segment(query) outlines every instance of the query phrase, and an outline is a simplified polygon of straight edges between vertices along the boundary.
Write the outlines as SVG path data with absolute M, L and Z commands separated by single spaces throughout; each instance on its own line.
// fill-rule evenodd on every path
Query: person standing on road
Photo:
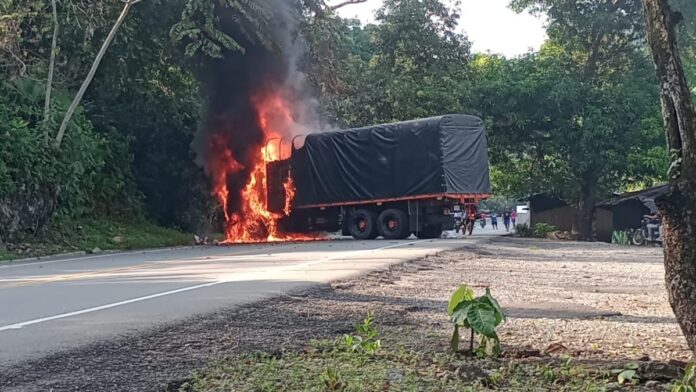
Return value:
M 498 224 L 496 211 L 495 213 L 494 211 L 490 213 L 491 224 L 493 229 L 498 230 Z
M 471 207 L 467 215 L 466 224 L 466 231 L 468 231 L 468 235 L 470 236 L 472 235 L 476 220 L 477 220 L 477 214 L 476 209 L 475 207 Z M 464 231 L 463 234 L 465 234 Z
M 517 217 L 517 213 L 516 211 L 512 211 L 512 213 L 510 214 L 512 226 L 514 229 L 516 226 Z
M 487 215 L 485 212 L 481 212 L 480 215 L 480 224 L 482 229 L 485 228 L 487 219 Z
M 464 219 L 464 212 L 460 211 L 456 211 L 454 214 L 455 228 L 455 232 L 458 233 L 463 225 Z
M 510 213 L 508 212 L 504 212 L 503 217 L 504 225 L 506 229 L 506 231 L 509 231 L 510 227 L 510 219 L 511 221 Z

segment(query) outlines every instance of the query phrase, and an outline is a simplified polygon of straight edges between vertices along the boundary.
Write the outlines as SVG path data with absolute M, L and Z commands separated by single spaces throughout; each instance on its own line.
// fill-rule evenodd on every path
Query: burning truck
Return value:
M 465 115 L 446 115 L 437 117 L 337 131 L 312 134 L 302 137 L 297 136 L 290 141 L 288 157 L 282 159 L 283 138 L 273 138 L 266 143 L 265 151 L 275 151 L 276 155 L 265 164 L 266 210 L 277 219 L 273 223 L 274 230 L 299 238 L 314 232 L 339 232 L 361 240 L 374 239 L 381 236 L 386 239 L 404 239 L 414 234 L 419 238 L 437 238 L 446 230 L 454 229 L 453 212 L 473 205 L 490 196 L 487 143 L 483 122 L 477 117 Z
M 198 73 L 206 103 L 202 121 L 192 143 L 197 162 L 211 179 L 212 193 L 219 202 L 226 243 L 242 243 L 317 239 L 319 232 L 341 232 L 359 239 L 372 239 L 380 236 L 390 239 L 405 238 L 413 233 L 420 238 L 433 238 L 454 226 L 453 211 L 473 205 L 490 194 L 486 136 L 482 121 L 473 116 L 453 115 L 339 131 L 310 133 L 324 128 L 312 87 L 302 69 L 309 52 L 301 34 L 302 8 L 299 1 L 269 0 L 257 4 L 270 40 L 261 40 L 249 33 L 255 26 L 245 26 L 238 9 L 221 7 L 214 22 L 218 29 L 234 39 L 245 50 L 226 50 L 217 56 L 200 56 Z

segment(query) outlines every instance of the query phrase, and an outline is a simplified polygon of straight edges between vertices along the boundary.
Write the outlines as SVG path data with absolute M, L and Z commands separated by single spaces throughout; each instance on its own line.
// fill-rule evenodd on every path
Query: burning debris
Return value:
M 214 194 L 221 204 L 225 222 L 226 243 L 242 243 L 312 239 L 311 236 L 282 233 L 277 222 L 291 213 L 294 188 L 291 177 L 284 185 L 286 204 L 282 214 L 269 211 L 266 200 L 266 164 L 288 156 L 281 156 L 282 142 L 289 143 L 295 135 L 307 133 L 314 122 L 314 102 L 307 92 L 304 75 L 297 69 L 297 60 L 303 52 L 303 45 L 298 34 L 299 11 L 293 8 L 291 1 L 276 0 L 265 5 L 273 16 L 274 36 L 278 49 L 271 49 L 266 45 L 251 42 L 234 22 L 229 25 L 229 34 L 244 44 L 245 52 L 226 53 L 223 59 L 208 59 L 203 67 L 204 86 L 209 99 L 206 118 L 194 142 L 198 162 L 203 165 L 212 182 Z M 268 143 L 277 139 L 279 143 Z

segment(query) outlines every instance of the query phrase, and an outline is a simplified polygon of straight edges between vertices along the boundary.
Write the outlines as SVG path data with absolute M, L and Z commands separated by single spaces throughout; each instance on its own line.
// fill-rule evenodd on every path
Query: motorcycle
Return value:
M 654 238 L 651 238 L 650 234 L 650 230 L 648 228 L 648 224 L 650 224 L 650 219 L 643 219 L 642 221 L 641 228 L 634 231 L 631 240 L 633 244 L 637 246 L 641 246 L 649 244 L 653 244 L 662 245 L 662 227 L 661 223 L 658 223 L 658 227 L 653 229 L 653 234 Z
M 475 221 L 471 220 L 464 220 L 462 223 L 461 229 L 462 235 L 467 235 L 471 236 L 475 225 Z
M 454 218 L 454 222 L 455 232 L 458 234 L 463 224 L 463 220 L 462 217 L 456 216 Z

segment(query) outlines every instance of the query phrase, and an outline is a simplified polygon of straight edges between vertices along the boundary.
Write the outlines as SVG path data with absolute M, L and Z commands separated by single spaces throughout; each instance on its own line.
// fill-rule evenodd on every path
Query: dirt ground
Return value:
M 498 299 L 510 319 L 500 328 L 503 344 L 514 346 L 529 346 L 543 350 L 553 343 L 560 343 L 576 356 L 591 358 L 638 358 L 646 355 L 655 360 L 690 359 L 690 354 L 668 303 L 665 287 L 661 248 L 620 247 L 606 244 L 535 240 L 503 237 L 478 246 L 411 263 L 423 267 L 414 274 L 410 265 L 399 266 L 388 273 L 381 274 L 380 281 L 392 283 L 375 285 L 363 280 L 348 285 L 351 293 L 366 296 L 389 298 L 422 304 L 418 311 L 404 312 L 410 320 L 428 323 L 450 329 L 443 311 L 450 293 L 463 281 L 481 291 L 487 286 Z M 405 310 L 414 309 L 411 304 Z M 347 287 L 339 284 L 334 287 Z
M 483 287 L 490 287 L 508 315 L 508 320 L 500 329 L 503 349 L 512 351 L 532 348 L 545 351 L 551 346 L 555 356 L 572 356 L 579 360 L 630 361 L 648 357 L 654 360 L 688 360 L 690 355 L 668 304 L 664 285 L 661 249 L 652 248 L 620 247 L 599 243 L 582 243 L 497 237 L 477 245 L 409 262 L 367 275 L 295 293 L 241 308 L 231 309 L 137 335 L 96 344 L 22 365 L 0 375 L 0 391 L 51 390 L 128 391 L 175 390 L 194 370 L 202 368 L 209 360 L 244 351 L 261 350 L 271 352 L 299 347 L 316 338 L 332 338 L 351 331 L 354 323 L 373 310 L 386 342 L 397 341 L 415 347 L 434 336 L 442 336 L 440 349 L 446 350 L 451 329 L 445 311 L 449 296 L 463 281 L 483 292 Z

